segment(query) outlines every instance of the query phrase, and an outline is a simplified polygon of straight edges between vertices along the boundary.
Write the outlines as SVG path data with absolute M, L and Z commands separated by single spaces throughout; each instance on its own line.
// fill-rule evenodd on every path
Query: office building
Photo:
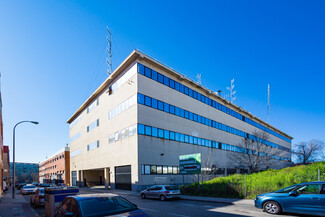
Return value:
M 69 148 L 68 146 L 61 149 L 55 153 L 53 154 L 41 163 L 39 165 L 39 179 L 40 183 L 56 183 L 54 184 L 62 183 L 69 184 L 70 182 L 70 153 Z
M 78 109 L 68 120 L 70 139 L 71 185 L 106 185 L 106 187 L 121 189 L 140 190 L 161 180 L 172 184 L 189 183 L 193 181 L 193 175 L 179 175 L 179 155 L 202 153 L 202 167 L 209 167 L 231 169 L 235 167 L 229 159 L 229 154 L 243 150 L 239 145 L 244 139 L 253 139 L 253 131 L 265 131 L 270 138 L 263 142 L 268 146 L 281 150 L 282 156 L 274 156 L 274 161 L 278 162 L 277 168 L 281 168 L 290 164 L 291 156 L 290 152 L 292 137 L 226 100 L 208 89 L 152 58 L 135 49 Z
M 39 178 L 39 164 L 35 163 L 31 163 L 15 162 L 15 181 L 18 183 L 27 183 L 38 182 Z M 13 176 L 13 163 L 10 163 L 10 174 L 12 178 Z

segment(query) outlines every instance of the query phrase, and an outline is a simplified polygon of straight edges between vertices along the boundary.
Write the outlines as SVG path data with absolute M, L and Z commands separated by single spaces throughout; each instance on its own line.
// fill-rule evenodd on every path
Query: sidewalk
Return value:
M 237 205 L 243 205 L 254 206 L 254 200 L 250 199 L 241 199 L 227 198 L 223 198 L 207 197 L 195 196 L 181 195 L 181 197 L 180 198 L 184 200 L 189 200 L 206 202 L 210 202 L 221 203 Z M 121 196 L 126 195 L 133 195 L 140 196 L 140 192 L 131 191 L 125 190 L 118 190 L 114 189 L 106 190 L 102 188 L 90 188 L 84 187 L 79 189 L 89 189 L 95 192 L 100 193 L 111 193 L 121 195 Z
M 12 199 L 12 189 L 10 189 L 2 195 L 0 197 L 0 217 L 11 217 L 15 216 L 32 217 L 40 217 L 29 205 L 28 203 L 19 192 L 16 191 L 15 198 L 16 199 Z

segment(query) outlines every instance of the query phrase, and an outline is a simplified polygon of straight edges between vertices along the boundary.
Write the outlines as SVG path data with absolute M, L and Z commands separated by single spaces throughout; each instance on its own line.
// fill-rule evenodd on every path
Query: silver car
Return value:
M 175 198 L 179 198 L 179 197 L 181 194 L 180 190 L 175 186 L 171 185 L 154 185 L 156 186 L 151 186 L 151 187 L 145 190 L 141 191 L 141 197 L 142 199 L 151 198 L 158 198 L 163 201 L 167 199 Z
M 21 194 L 23 195 L 28 194 L 32 194 L 36 192 L 37 188 L 35 186 L 31 185 L 26 185 L 22 188 L 21 189 Z

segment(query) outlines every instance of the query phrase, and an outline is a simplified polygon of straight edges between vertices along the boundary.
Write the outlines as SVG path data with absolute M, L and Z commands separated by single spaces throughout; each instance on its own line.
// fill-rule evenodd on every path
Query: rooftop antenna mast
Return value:
M 234 102 L 236 98 L 235 93 L 236 95 L 236 91 L 234 89 L 235 85 L 234 84 L 234 79 L 232 79 L 231 82 L 231 86 L 226 88 L 228 89 L 227 90 L 231 91 L 230 92 L 230 100 L 232 104 Z
M 107 56 L 106 60 L 108 66 L 107 73 L 109 76 L 112 72 L 112 55 L 111 48 L 112 44 L 111 39 L 111 32 L 108 27 L 107 25 L 107 30 L 108 36 L 107 34 L 106 38 L 108 45 L 106 48 L 107 54 L 108 52 L 108 58 Z
M 268 84 L 267 100 L 267 116 L 269 122 L 270 120 L 270 84 Z
M 198 73 L 196 77 L 197 81 L 197 83 L 201 85 L 201 73 Z

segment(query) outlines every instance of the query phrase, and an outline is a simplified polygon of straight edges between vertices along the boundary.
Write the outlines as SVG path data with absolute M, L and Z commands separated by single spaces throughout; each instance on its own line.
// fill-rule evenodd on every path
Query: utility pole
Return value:
M 197 81 L 197 83 L 201 85 L 201 73 L 198 73 L 196 77 Z
M 112 45 L 111 36 L 111 32 L 107 26 L 107 30 L 108 36 L 107 34 L 106 38 L 108 45 L 106 48 L 107 54 L 108 52 L 108 58 L 107 56 L 106 60 L 108 66 L 107 73 L 109 76 L 112 72 L 112 54 L 111 49 Z

